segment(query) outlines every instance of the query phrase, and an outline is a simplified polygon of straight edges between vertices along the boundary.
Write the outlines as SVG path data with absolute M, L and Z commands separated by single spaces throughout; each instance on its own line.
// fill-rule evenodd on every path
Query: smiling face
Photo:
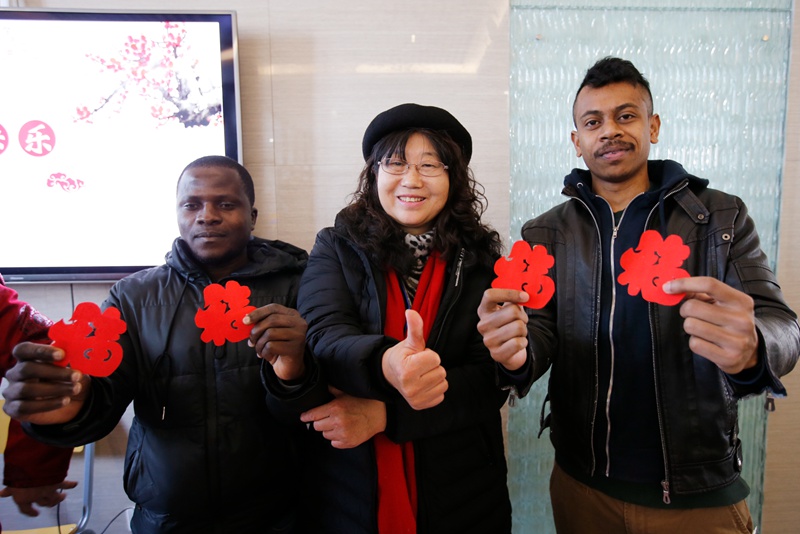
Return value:
M 255 224 L 257 214 L 246 194 L 242 180 L 234 169 L 216 166 L 189 168 L 180 178 L 177 191 L 177 211 L 180 234 L 198 262 L 202 264 L 206 272 L 216 281 L 230 274 L 247 263 L 246 247 Z
M 410 165 L 409 171 L 402 175 L 389 174 L 379 168 L 377 178 L 377 186 L 380 203 L 386 213 L 402 227 L 405 232 L 415 235 L 425 233 L 431 229 L 437 217 L 447 203 L 449 192 L 449 178 L 448 171 L 444 170 L 441 175 L 434 177 L 421 176 L 414 165 Z M 420 133 L 414 133 L 407 140 L 404 157 L 396 156 L 412 164 L 420 164 L 426 162 L 441 162 L 440 158 L 427 138 Z
M 660 118 L 651 112 L 652 104 L 646 90 L 642 87 L 625 82 L 618 82 L 596 88 L 586 85 L 577 96 L 573 110 L 576 130 L 572 132 L 572 139 L 578 157 L 582 157 L 591 173 L 595 188 L 597 181 L 612 184 L 636 183 L 648 189 L 647 164 L 651 144 L 657 143 L 660 126 Z

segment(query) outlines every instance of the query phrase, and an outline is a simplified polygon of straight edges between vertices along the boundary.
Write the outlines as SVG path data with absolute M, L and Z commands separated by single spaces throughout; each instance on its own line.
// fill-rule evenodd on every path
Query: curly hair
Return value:
M 489 226 L 480 221 L 486 207 L 486 199 L 481 185 L 476 182 L 459 146 L 443 131 L 416 128 L 392 132 L 376 143 L 360 175 L 357 190 L 351 195 L 352 201 L 340 214 L 339 219 L 348 229 L 353 239 L 382 270 L 390 266 L 403 275 L 409 273 L 415 261 L 412 251 L 404 244 L 405 233 L 400 224 L 388 215 L 380 203 L 377 182 L 379 163 L 382 159 L 394 156 L 405 158 L 405 150 L 408 139 L 415 133 L 423 134 L 432 145 L 442 162 L 448 166 L 449 189 L 448 198 L 442 210 L 434 221 L 433 247 L 438 250 L 446 261 L 452 261 L 462 246 L 466 249 L 465 261 L 467 265 L 478 263 L 490 266 L 500 254 L 502 246 L 499 234 Z

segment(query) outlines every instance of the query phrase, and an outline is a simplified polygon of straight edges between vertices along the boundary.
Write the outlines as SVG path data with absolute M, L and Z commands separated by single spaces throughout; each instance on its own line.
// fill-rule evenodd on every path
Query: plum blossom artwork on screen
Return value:
M 25 199 L 0 210 L 0 226 L 11 228 L 26 220 L 26 232 L 4 232 L 0 237 L 0 248 L 16 252 L 0 257 L 0 266 L 6 275 L 16 269 L 77 271 L 123 267 L 139 268 L 160 264 L 178 234 L 174 211 L 175 182 L 186 163 L 208 154 L 229 154 L 229 147 L 238 146 L 235 47 L 224 14 L 178 13 L 174 15 L 120 12 L 85 15 L 73 12 L 41 18 L 5 17 L 0 13 L 0 70 L 10 83 L 0 83 L 0 186 L 10 198 Z M 44 247 L 30 247 L 30 235 L 48 236 L 68 226 Z M 98 217 L 113 216 L 113 224 L 98 224 Z M 37 215 L 32 218 L 30 206 L 35 204 Z
M 190 54 L 192 46 L 186 41 L 187 32 L 185 24 L 165 21 L 159 33 L 152 35 L 129 35 L 116 54 L 111 57 L 88 53 L 87 57 L 98 64 L 100 71 L 118 80 L 108 93 L 98 95 L 93 103 L 77 107 L 76 121 L 91 121 L 96 114 L 109 110 L 117 113 L 129 98 L 140 98 L 149 103 L 151 116 L 161 124 L 176 121 L 186 127 L 200 127 L 219 124 L 221 120 L 222 104 L 219 90 L 214 81 L 203 75 L 196 58 Z

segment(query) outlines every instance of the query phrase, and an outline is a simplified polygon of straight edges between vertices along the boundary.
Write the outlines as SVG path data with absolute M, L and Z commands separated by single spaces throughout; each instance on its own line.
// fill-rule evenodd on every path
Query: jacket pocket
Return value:
M 145 505 L 157 497 L 157 490 L 142 458 L 142 451 L 146 435 L 146 431 L 135 421 L 131 428 L 124 467 L 123 478 L 124 489 L 129 498 L 134 502 L 141 505 Z

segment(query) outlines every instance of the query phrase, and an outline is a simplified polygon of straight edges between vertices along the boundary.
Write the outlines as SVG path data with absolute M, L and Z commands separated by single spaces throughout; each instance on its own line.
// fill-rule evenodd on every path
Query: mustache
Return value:
M 631 150 L 634 148 L 633 144 L 617 140 L 613 140 L 615 141 L 610 141 L 601 146 L 594 154 L 595 157 L 600 157 L 609 152 L 617 150 Z

